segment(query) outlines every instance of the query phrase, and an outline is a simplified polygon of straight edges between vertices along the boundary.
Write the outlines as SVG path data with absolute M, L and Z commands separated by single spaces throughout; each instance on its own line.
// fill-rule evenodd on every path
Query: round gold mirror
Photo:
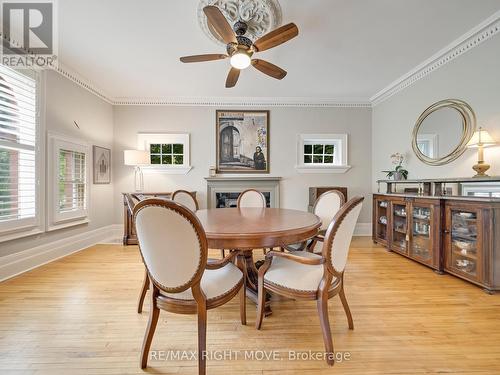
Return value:
M 413 150 L 418 158 L 423 162 L 429 165 L 436 166 L 447 164 L 455 160 L 465 152 L 467 143 L 471 138 L 476 128 L 476 117 L 474 112 L 470 105 L 461 100 L 455 99 L 447 99 L 435 103 L 426 109 L 419 117 L 413 130 L 412 145 Z

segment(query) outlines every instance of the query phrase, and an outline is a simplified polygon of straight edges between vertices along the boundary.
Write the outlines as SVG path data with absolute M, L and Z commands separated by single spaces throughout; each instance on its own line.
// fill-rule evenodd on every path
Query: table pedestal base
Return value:
M 258 304 L 258 270 L 254 262 L 253 257 L 253 250 L 241 250 L 238 256 L 238 262 L 242 262 L 243 267 L 245 267 L 246 273 L 247 296 L 250 300 L 256 304 Z M 265 312 L 264 313 L 266 317 L 272 314 L 270 303 L 271 295 L 266 292 Z

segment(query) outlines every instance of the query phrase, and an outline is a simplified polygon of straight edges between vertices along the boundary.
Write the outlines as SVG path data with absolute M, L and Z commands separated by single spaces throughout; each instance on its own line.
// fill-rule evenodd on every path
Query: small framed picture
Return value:
M 216 157 L 216 168 L 218 173 L 269 173 L 270 169 L 269 164 L 269 111 L 228 111 L 216 110 L 216 148 L 217 152 Z
M 111 150 L 109 149 L 93 145 L 93 184 L 111 184 Z

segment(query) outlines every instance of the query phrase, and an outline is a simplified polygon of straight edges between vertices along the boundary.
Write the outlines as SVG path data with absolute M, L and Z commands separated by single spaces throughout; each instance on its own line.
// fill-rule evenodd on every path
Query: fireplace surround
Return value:
M 280 183 L 281 177 L 257 177 L 254 176 L 250 177 L 213 177 L 205 178 L 207 182 L 207 204 L 208 208 L 235 207 L 237 199 L 240 193 L 247 189 L 255 189 L 261 191 L 266 198 L 267 206 L 273 208 L 279 208 L 280 204 Z

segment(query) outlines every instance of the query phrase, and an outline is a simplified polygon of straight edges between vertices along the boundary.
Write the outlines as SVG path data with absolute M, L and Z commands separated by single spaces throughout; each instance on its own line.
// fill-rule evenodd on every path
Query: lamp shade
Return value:
M 495 146 L 497 143 L 485 129 L 481 128 L 479 128 L 479 130 L 474 133 L 470 141 L 468 142 L 467 147 L 472 148 L 476 148 L 480 146 L 487 147 Z
M 150 154 L 148 151 L 136 150 L 125 150 L 124 153 L 124 164 L 130 166 L 149 165 L 150 163 Z

